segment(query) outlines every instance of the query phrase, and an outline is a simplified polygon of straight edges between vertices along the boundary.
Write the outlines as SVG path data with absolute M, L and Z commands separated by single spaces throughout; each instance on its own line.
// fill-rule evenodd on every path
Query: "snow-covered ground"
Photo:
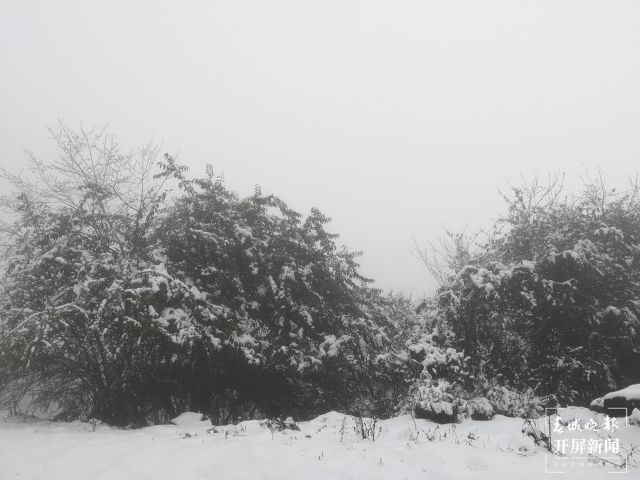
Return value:
M 258 421 L 246 421 L 236 425 L 213 427 L 198 414 L 184 414 L 172 425 L 153 426 L 137 430 L 124 430 L 82 422 L 58 423 L 41 420 L 31 416 L 0 417 L 0 479 L 116 480 L 137 479 L 171 480 L 182 479 L 342 479 L 538 479 L 553 471 L 556 476 L 571 478 L 608 478 L 608 472 L 626 473 L 631 478 L 640 478 L 640 452 L 633 455 L 625 469 L 615 469 L 609 464 L 587 466 L 587 462 L 554 457 L 523 434 L 523 420 L 498 416 L 486 422 L 469 420 L 456 425 L 438 425 L 406 415 L 378 422 L 376 440 L 364 439 L 354 431 L 353 418 L 332 411 L 311 421 L 298 424 L 300 430 L 272 431 Z M 571 408 L 560 411 L 562 433 L 552 432 L 552 440 L 566 438 L 570 450 L 573 440 L 619 439 L 620 455 L 604 454 L 596 455 L 619 464 L 633 445 L 640 445 L 640 427 L 617 418 L 620 427 L 613 432 L 604 429 L 605 417 L 585 409 Z M 542 419 L 535 426 L 547 434 L 550 426 Z M 599 426 L 599 433 L 585 428 L 590 419 Z M 582 426 L 582 430 L 569 428 L 574 419 L 573 426 Z M 555 417 L 551 417 L 551 430 L 555 425 Z

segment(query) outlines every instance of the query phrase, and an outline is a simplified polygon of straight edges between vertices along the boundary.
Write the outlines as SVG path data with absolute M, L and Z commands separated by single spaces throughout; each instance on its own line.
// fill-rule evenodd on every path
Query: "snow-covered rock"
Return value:
M 603 409 L 603 407 L 604 397 L 599 397 L 591 402 L 589 408 L 592 411 L 594 411 L 598 413 L 602 413 Z
M 638 408 L 634 408 L 634 409 L 631 415 L 629 416 L 628 421 L 630 425 L 635 425 L 640 427 L 640 411 Z
M 630 415 L 633 412 L 634 408 L 640 409 L 640 384 L 635 384 L 621 390 L 609 393 L 604 396 L 603 407 L 603 411 L 609 415 L 618 417 Z

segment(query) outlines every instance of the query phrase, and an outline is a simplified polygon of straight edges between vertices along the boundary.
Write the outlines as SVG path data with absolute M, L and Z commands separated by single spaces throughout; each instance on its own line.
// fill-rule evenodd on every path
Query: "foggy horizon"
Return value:
M 224 173 L 227 187 L 243 196 L 251 195 L 256 184 L 306 216 L 313 206 L 332 219 L 327 231 L 341 235 L 337 243 L 362 252 L 360 274 L 376 280 L 374 287 L 410 293 L 414 298 L 435 292 L 436 282 L 410 252 L 414 238 L 423 246 L 448 229 L 454 232 L 488 229 L 507 207 L 498 190 L 507 193 L 511 184 L 556 172 L 566 173 L 567 192 L 576 192 L 585 173 L 596 173 L 599 165 L 613 187 L 636 173 L 640 149 L 640 5 L 636 2 L 340 2 L 135 2 L 4 2 L 0 8 L 0 56 L 3 64 L 0 166 L 15 174 L 26 167 L 25 149 L 50 162 L 58 155 L 46 129 L 61 119 L 75 130 L 107 124 L 125 152 L 153 139 L 190 168 L 189 177 L 202 177 L 209 162 L 217 175 Z

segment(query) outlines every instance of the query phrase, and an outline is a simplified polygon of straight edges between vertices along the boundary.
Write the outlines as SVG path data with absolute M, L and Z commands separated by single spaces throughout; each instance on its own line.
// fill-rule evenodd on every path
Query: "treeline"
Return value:
M 497 230 L 472 253 L 467 243 L 448 259 L 446 280 L 436 295 L 416 305 L 401 295 L 383 294 L 358 273 L 357 252 L 336 248 L 336 236 L 325 229 L 330 220 L 314 208 L 307 218 L 289 208 L 280 198 L 256 190 L 254 195 L 240 199 L 207 164 L 203 178 L 187 178 L 187 170 L 167 154 L 158 162 L 158 149 L 150 144 L 126 156 L 106 131 L 76 133 L 62 124 L 52 131 L 62 155 L 50 165 L 30 155 L 31 180 L 2 171 L 14 192 L 2 198 L 2 206 L 14 216 L 2 225 L 5 263 L 0 298 L 0 405 L 14 411 L 27 405 L 60 419 L 95 418 L 115 426 L 138 426 L 165 422 L 185 411 L 205 412 L 216 424 L 251 418 L 294 416 L 302 420 L 330 410 L 384 418 L 409 409 L 436 420 L 451 421 L 466 416 L 538 414 L 545 404 L 587 402 L 612 388 L 639 381 L 638 294 L 640 215 L 637 183 L 618 196 L 596 182 L 574 199 L 561 198 L 548 190 L 515 188 L 502 231 Z

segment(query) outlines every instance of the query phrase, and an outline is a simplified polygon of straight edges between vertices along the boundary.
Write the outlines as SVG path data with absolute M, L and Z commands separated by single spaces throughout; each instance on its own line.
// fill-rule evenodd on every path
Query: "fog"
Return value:
M 508 192 L 508 182 L 565 171 L 568 190 L 579 188 L 580 177 L 599 168 L 612 184 L 637 171 L 640 148 L 640 5 L 638 1 L 321 1 L 175 1 L 41 2 L 4 0 L 0 5 L 0 166 L 17 174 L 26 164 L 25 147 L 44 160 L 58 156 L 46 128 L 61 119 L 74 128 L 108 125 L 126 150 L 153 139 L 191 169 L 190 175 L 203 176 L 206 163 L 211 163 L 216 174 L 224 173 L 227 186 L 245 197 L 259 184 L 263 193 L 279 195 L 293 209 L 306 215 L 313 206 L 334 219 L 327 229 L 340 235 L 339 243 L 363 252 L 361 274 L 376 280 L 375 286 L 418 296 L 435 291 L 435 281 L 410 252 L 414 238 L 422 244 L 448 230 L 489 228 L 506 207 L 499 191 Z

